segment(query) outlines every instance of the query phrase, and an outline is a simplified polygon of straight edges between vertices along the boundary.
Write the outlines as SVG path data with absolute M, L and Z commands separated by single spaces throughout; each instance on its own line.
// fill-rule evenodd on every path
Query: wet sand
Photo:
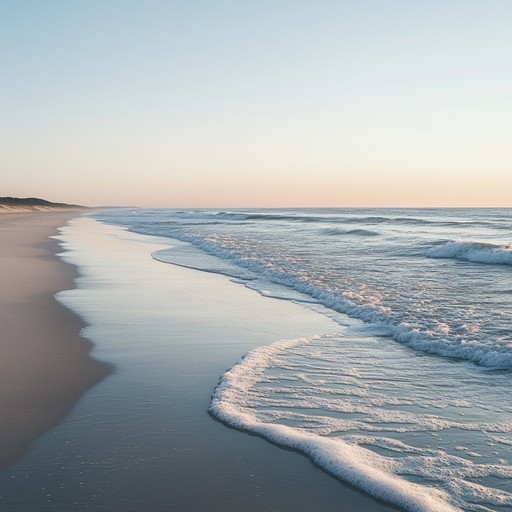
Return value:
M 0 468 L 4 468 L 25 452 L 33 440 L 51 427 L 62 421 L 83 393 L 100 381 L 111 371 L 110 366 L 90 358 L 91 343 L 78 335 L 84 324 L 77 316 L 56 302 L 54 294 L 59 291 L 72 288 L 76 270 L 54 255 L 59 249 L 57 242 L 47 237 L 57 234 L 56 228 L 65 224 L 67 220 L 77 215 L 79 211 L 36 213 L 0 213 L 0 400 Z

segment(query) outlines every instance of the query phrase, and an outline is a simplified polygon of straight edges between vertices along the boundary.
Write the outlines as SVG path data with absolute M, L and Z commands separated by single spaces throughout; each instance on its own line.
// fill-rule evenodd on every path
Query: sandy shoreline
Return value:
M 23 457 L 2 472 L 0 483 L 0 505 L 13 512 L 40 510 L 51 512 L 94 510 L 109 512 L 169 511 L 206 512 L 272 512 L 310 512 L 396 510 L 324 474 L 301 454 L 277 447 L 258 437 L 233 430 L 211 418 L 207 412 L 211 394 L 221 375 L 251 348 L 280 339 L 312 334 L 336 327 L 329 319 L 290 303 L 263 297 L 221 276 L 161 263 L 150 258 L 157 247 L 133 234 L 120 232 L 80 218 L 64 231 L 68 260 L 81 268 L 80 280 L 72 287 L 74 267 L 59 262 L 51 254 L 59 247 L 46 237 L 66 222 L 67 216 L 42 215 L 1 225 L 2 269 L 16 262 L 20 269 L 10 273 L 10 288 L 16 289 L 18 300 L 8 296 L 18 321 L 10 320 L 13 332 L 21 323 L 26 337 L 38 343 L 23 342 L 24 349 L 11 354 L 12 377 L 11 393 L 0 396 L 0 408 L 12 408 L 11 439 L 1 444 L 5 464 L 24 452 Z M 106 375 L 109 368 L 87 356 L 92 345 L 76 335 L 83 323 L 53 300 L 55 290 L 72 288 L 58 297 L 63 303 L 78 310 L 88 324 L 83 334 L 93 341 L 95 357 L 115 363 L 117 371 L 90 390 L 72 407 L 83 393 Z M 10 342 L 22 343 L 21 330 Z M 25 429 L 24 436 L 12 434 L 17 428 Z M 31 440 L 47 429 L 27 451 Z M 28 357 L 27 351 L 37 350 L 37 357 Z M 8 404 L 9 395 L 18 401 Z M 31 317 L 30 324 L 20 320 Z
M 48 429 L 61 421 L 84 392 L 109 374 L 111 367 L 88 357 L 92 344 L 78 335 L 84 323 L 58 303 L 53 296 L 56 292 L 73 287 L 75 268 L 62 262 L 55 254 L 59 249 L 57 242 L 48 238 L 78 212 L 66 210 L 62 212 L 40 213 L 1 213 L 0 218 L 0 280 L 2 284 L 0 300 L 0 411 L 2 418 L 0 425 L 0 469 L 12 463 L 27 450 L 31 442 Z

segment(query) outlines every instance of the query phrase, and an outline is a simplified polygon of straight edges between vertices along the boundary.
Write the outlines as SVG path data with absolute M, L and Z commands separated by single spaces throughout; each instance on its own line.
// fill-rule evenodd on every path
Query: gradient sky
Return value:
M 346 0 L 327 1 L 277 0 L 188 1 L 153 0 L 0 0 L 0 196 L 32 196 L 73 203 L 182 207 L 305 206 L 512 206 L 512 0 Z

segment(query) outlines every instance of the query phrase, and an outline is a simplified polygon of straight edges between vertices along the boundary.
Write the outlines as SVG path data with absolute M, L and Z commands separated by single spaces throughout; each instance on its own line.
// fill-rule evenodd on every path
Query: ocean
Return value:
M 339 332 L 319 332 L 307 338 L 281 340 L 252 350 L 220 378 L 209 405 L 210 414 L 229 426 L 257 434 L 276 445 L 301 452 L 328 473 L 376 497 L 408 510 L 445 510 L 490 511 L 512 510 L 512 405 L 510 401 L 512 360 L 512 280 L 511 209 L 245 209 L 223 210 L 116 209 L 93 214 L 94 219 L 137 233 L 173 240 L 169 248 L 159 248 L 151 255 L 158 261 L 222 275 L 265 296 L 291 301 L 333 320 L 340 326 Z

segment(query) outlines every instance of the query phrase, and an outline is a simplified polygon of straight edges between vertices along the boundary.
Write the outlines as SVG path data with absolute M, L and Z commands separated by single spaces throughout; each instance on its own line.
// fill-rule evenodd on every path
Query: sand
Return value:
M 59 247 L 56 241 L 47 237 L 56 234 L 56 228 L 65 224 L 68 219 L 78 214 L 75 210 L 55 213 L 1 213 L 0 218 L 0 280 L 1 284 L 0 305 L 0 468 L 5 467 L 26 451 L 32 441 L 48 429 L 62 421 L 82 394 L 106 376 L 111 370 L 110 366 L 90 358 L 91 343 L 78 335 L 84 324 L 74 314 L 57 303 L 54 297 L 55 292 L 73 287 L 75 269 L 54 256 Z
M 73 220 L 75 233 L 66 247 L 74 252 L 69 258 L 80 265 L 81 276 L 73 290 L 61 294 L 59 299 L 77 310 L 90 325 L 83 331 L 94 343 L 94 357 L 114 363 L 116 370 L 83 395 L 61 423 L 43 434 L 19 460 L 0 474 L 0 508 L 14 512 L 33 510 L 79 512 L 90 509 L 99 512 L 169 512 L 274 512 L 366 512 L 395 510 L 326 475 L 302 455 L 275 446 L 258 437 L 228 428 L 208 415 L 210 396 L 221 375 L 251 348 L 280 339 L 316 333 L 338 328 L 329 319 L 286 301 L 265 298 L 223 277 L 158 262 L 150 254 L 160 247 L 130 233 L 120 232 L 86 219 Z M 71 287 L 72 269 L 50 257 L 56 246 L 45 237 L 66 219 L 41 217 L 2 228 L 2 235 L 12 236 L 8 259 L 26 260 L 32 279 L 11 273 L 11 286 L 20 290 L 19 282 L 28 290 L 11 309 L 20 317 L 30 318 L 30 330 L 47 349 L 45 357 L 29 358 L 27 352 L 19 353 L 13 378 L 23 390 L 17 398 L 32 406 L 33 418 L 49 420 L 38 431 L 58 422 L 86 389 L 104 376 L 107 368 L 89 357 L 90 344 L 75 336 L 81 324 L 52 300 L 54 290 Z M 38 399 L 38 381 L 22 382 L 36 372 L 44 382 L 56 380 L 46 396 Z M 33 295 L 40 295 L 41 318 L 36 329 L 36 316 L 29 307 Z M 45 404 L 44 414 L 36 414 L 40 400 Z M 18 442 L 19 452 L 31 438 L 27 435 L 25 444 Z M 31 291 L 32 281 L 43 289 Z M 15 245 L 17 229 L 24 231 Z M 27 428 L 20 415 L 17 424 Z M 56 364 L 61 356 L 66 359 L 63 365 Z M 58 325 L 66 335 L 54 332 Z

